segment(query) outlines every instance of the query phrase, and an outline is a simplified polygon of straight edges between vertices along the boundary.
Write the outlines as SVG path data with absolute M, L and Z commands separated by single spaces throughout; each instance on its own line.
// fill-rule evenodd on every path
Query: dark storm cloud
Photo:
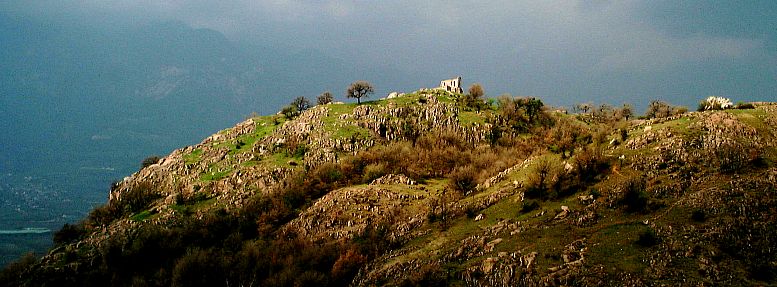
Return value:
M 506 92 L 550 97 L 551 102 L 568 104 L 581 98 L 633 101 L 649 97 L 681 96 L 684 105 L 706 95 L 718 94 L 775 100 L 777 53 L 774 49 L 777 13 L 774 1 L 455 1 L 305 1 L 284 0 L 264 1 L 175 1 L 83 1 L 11 1 L 6 10 L 56 17 L 83 15 L 106 22 L 122 19 L 127 23 L 172 19 L 222 32 L 235 41 L 302 49 L 312 49 L 361 65 L 387 63 L 433 84 L 433 79 L 462 73 L 466 79 L 483 82 L 491 95 Z M 719 79 L 734 72 L 725 86 Z

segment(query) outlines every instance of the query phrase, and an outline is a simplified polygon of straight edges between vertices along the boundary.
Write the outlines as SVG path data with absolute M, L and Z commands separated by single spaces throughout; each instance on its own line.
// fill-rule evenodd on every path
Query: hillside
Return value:
M 777 285 L 776 205 L 777 201 L 777 104 L 762 103 L 753 108 L 683 113 L 646 119 L 631 119 L 621 110 L 611 108 L 576 114 L 549 110 L 537 99 L 503 97 L 496 101 L 471 103 L 465 96 L 430 89 L 395 97 L 357 104 L 321 104 L 290 118 L 280 114 L 250 118 L 203 140 L 200 144 L 177 150 L 111 186 L 109 203 L 93 211 L 81 224 L 67 225 L 55 235 L 56 247 L 41 259 L 23 258 L 0 274 L 0 285 L 225 286 L 340 286 L 344 285 L 499 286 L 578 285 L 582 286 L 705 285 Z

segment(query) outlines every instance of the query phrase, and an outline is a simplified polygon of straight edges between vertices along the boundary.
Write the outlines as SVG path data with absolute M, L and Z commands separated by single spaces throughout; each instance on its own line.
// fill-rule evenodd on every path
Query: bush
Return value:
M 707 216 L 705 211 L 701 209 L 697 209 L 693 210 L 691 215 L 691 219 L 697 222 L 702 222 L 706 221 Z
M 525 196 L 531 198 L 545 198 L 549 193 L 550 187 L 554 186 L 559 179 L 560 167 L 558 162 L 547 158 L 541 158 L 535 163 L 531 172 L 528 177 L 527 189 L 525 192 Z
M 424 264 L 421 268 L 411 272 L 409 278 L 404 279 L 403 281 L 399 282 L 398 286 L 426 286 L 430 287 L 443 286 L 449 286 L 448 278 L 447 277 L 447 273 L 442 270 L 439 264 L 435 263 L 431 264 Z
M 751 103 L 739 103 L 736 105 L 736 109 L 754 109 L 755 107 L 755 105 Z
M 27 274 L 37 262 L 37 257 L 32 253 L 28 253 L 16 261 L 9 264 L 2 269 L 0 269 L 0 286 L 15 286 L 12 282 L 18 282 L 26 276 L 32 275 L 31 274 Z
M 662 101 L 652 101 L 649 105 L 645 115 L 646 118 L 658 118 L 667 117 L 684 113 L 688 110 L 686 107 L 676 107 Z
M 734 106 L 730 99 L 721 97 L 711 96 L 706 99 L 700 102 L 697 111 L 714 110 L 720 110 L 733 108 Z
M 477 83 L 471 85 L 467 93 L 464 97 L 464 105 L 469 108 L 473 108 L 479 110 L 483 107 L 483 98 L 485 95 L 484 91 L 481 85 Z
M 173 269 L 172 286 L 218 286 L 224 283 L 226 279 L 223 275 L 224 273 L 221 269 L 220 262 L 216 262 L 222 257 L 213 252 L 205 251 L 196 248 L 190 250 L 184 256 L 177 260 Z
M 80 239 L 86 232 L 83 226 L 79 224 L 75 224 L 71 225 L 72 224 L 65 223 L 62 228 L 53 235 L 53 241 L 55 245 L 62 245 L 74 242 Z
M 108 225 L 115 220 L 121 217 L 123 212 L 117 205 L 113 205 L 109 203 L 109 204 L 97 207 L 90 212 L 87 218 L 87 223 L 92 226 L 104 226 Z
M 594 147 L 585 147 L 574 157 L 574 164 L 580 180 L 585 181 L 591 181 L 599 174 L 609 166 L 609 162 L 604 155 L 601 149 Z
M 645 191 L 646 185 L 646 180 L 641 177 L 634 177 L 627 180 L 623 188 L 623 196 L 620 201 L 620 204 L 624 205 L 627 212 L 637 212 L 644 211 L 647 206 L 648 201 L 648 197 Z
M 292 105 L 289 105 L 282 108 L 283 109 L 279 112 L 282 114 L 287 118 L 285 119 L 292 119 L 297 116 L 299 112 L 296 107 Z
M 325 105 L 331 103 L 333 100 L 333 96 L 330 91 L 325 91 L 317 97 L 317 104 L 320 105 Z
M 748 158 L 749 155 L 746 148 L 735 142 L 725 142 L 714 151 L 714 158 L 717 162 L 717 165 L 720 171 L 724 173 L 735 173 L 747 166 L 750 161 Z
M 388 174 L 386 171 L 386 167 L 383 163 L 380 163 L 376 164 L 371 164 L 367 165 L 364 169 L 363 182 L 366 183 L 370 183 L 374 180 Z
M 345 253 L 340 255 L 332 267 L 331 274 L 335 282 L 339 283 L 338 285 L 344 286 L 349 284 L 348 279 L 353 278 L 356 274 L 361 266 L 367 263 L 367 257 L 361 254 L 356 249 L 348 249 Z
M 145 209 L 153 201 L 161 197 L 160 193 L 156 189 L 150 182 L 142 182 L 131 187 L 126 191 L 119 194 L 119 198 L 114 202 L 108 203 L 111 205 L 117 205 L 123 212 L 130 213 L 134 213 Z
M 461 192 L 462 194 L 466 194 L 474 190 L 477 185 L 477 170 L 471 165 L 460 167 L 456 168 L 453 172 L 449 174 L 448 178 L 449 178 L 451 187 L 455 190 Z
M 525 200 L 521 208 L 521 213 L 527 213 L 537 209 L 538 207 L 539 209 L 539 203 L 535 200 Z
M 161 158 L 158 156 L 154 155 L 146 158 L 141 162 L 141 169 L 157 163 L 159 162 Z
M 636 242 L 636 244 L 637 244 L 644 247 L 650 247 L 655 245 L 659 243 L 659 238 L 655 232 L 652 228 L 648 228 L 640 234 Z

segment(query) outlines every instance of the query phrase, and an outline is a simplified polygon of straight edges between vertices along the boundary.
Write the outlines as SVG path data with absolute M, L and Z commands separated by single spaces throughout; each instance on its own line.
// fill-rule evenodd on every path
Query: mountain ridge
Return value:
M 249 285 L 457 285 L 476 286 L 603 285 L 636 286 L 679 283 L 718 284 L 774 284 L 776 272 L 772 223 L 777 215 L 770 206 L 777 201 L 776 137 L 777 105 L 764 103 L 749 109 L 668 113 L 647 119 L 628 120 L 625 111 L 606 107 L 576 114 L 531 108 L 536 99 L 504 97 L 490 103 L 468 101 L 466 96 L 435 90 L 421 90 L 398 97 L 355 104 L 318 105 L 290 118 L 281 114 L 251 118 L 212 135 L 196 145 L 178 149 L 112 186 L 109 203 L 93 211 L 83 223 L 59 230 L 56 248 L 38 262 L 15 266 L 18 283 L 37 285 L 57 279 L 67 285 L 229 285 L 237 281 Z

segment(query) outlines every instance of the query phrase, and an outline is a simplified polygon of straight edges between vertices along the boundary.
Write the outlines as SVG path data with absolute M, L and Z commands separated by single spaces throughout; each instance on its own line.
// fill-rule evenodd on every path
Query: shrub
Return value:
M 376 179 L 388 174 L 386 171 L 386 167 L 383 163 L 380 163 L 376 164 L 371 164 L 367 165 L 364 169 L 363 182 L 365 183 L 369 183 Z
M 741 170 L 743 168 L 750 162 L 745 148 L 736 142 L 725 142 L 716 149 L 714 151 L 714 158 L 717 162 L 719 170 L 724 173 L 734 173 Z
M 743 103 L 741 102 L 736 105 L 736 109 L 754 109 L 755 107 L 755 105 L 751 103 Z
M 702 222 L 706 221 L 707 216 L 705 211 L 701 209 L 695 209 L 692 211 L 691 218 L 691 219 L 697 222 Z
M 535 200 L 525 200 L 521 208 L 521 212 L 523 213 L 527 213 L 537 209 L 538 207 L 539 209 L 539 203 Z
M 587 126 L 579 123 L 569 117 L 564 117 L 559 119 L 553 127 L 547 131 L 545 138 L 546 144 L 558 153 L 564 158 L 573 156 L 576 148 L 588 142 L 591 136 L 591 134 Z
M 655 232 L 652 228 L 648 228 L 640 234 L 637 240 L 636 239 L 636 244 L 637 244 L 644 247 L 650 247 L 655 245 L 659 243 L 659 238 Z
M 623 142 L 625 143 L 628 137 L 628 130 L 624 128 L 620 128 L 619 131 L 621 142 Z
M 297 116 L 299 112 L 296 107 L 292 105 L 287 105 L 289 106 L 285 106 L 280 112 L 282 114 L 287 118 L 285 119 L 292 119 Z
M 449 178 L 451 187 L 455 190 L 461 192 L 462 194 L 466 194 L 475 189 L 477 185 L 477 170 L 471 165 L 460 167 L 456 168 L 453 172 L 449 174 L 448 178 Z
M 353 278 L 361 267 L 362 266 L 367 263 L 367 257 L 361 254 L 356 250 L 352 248 L 347 250 L 345 253 L 340 255 L 332 267 L 331 274 L 335 282 L 340 282 L 342 287 L 349 284 L 348 279 Z
M 295 107 L 298 113 L 301 113 L 310 108 L 310 103 L 308 99 L 304 97 L 301 96 L 296 98 L 290 103 L 290 105 Z
M 560 171 L 560 166 L 556 161 L 546 158 L 541 158 L 535 163 L 531 173 L 530 173 L 528 178 L 527 189 L 525 192 L 525 196 L 532 198 L 543 198 L 547 196 L 550 188 L 556 184 Z
M 76 241 L 80 239 L 86 232 L 83 226 L 79 224 L 72 224 L 65 223 L 62 228 L 53 235 L 53 241 L 55 245 L 61 245 L 71 243 Z
M 28 273 L 33 266 L 38 262 L 37 257 L 32 253 L 27 253 L 16 261 L 9 264 L 0 270 L 0 286 L 14 286 L 12 282 L 18 282 L 26 276 L 32 275 Z
M 706 99 L 700 102 L 697 111 L 713 110 L 720 110 L 733 108 L 734 106 L 730 99 L 716 96 L 711 96 Z
M 216 286 L 225 282 L 224 274 L 217 259 L 222 257 L 213 252 L 205 251 L 196 248 L 191 250 L 184 256 L 177 260 L 173 269 L 172 280 L 172 286 Z
M 662 101 L 652 101 L 649 105 L 645 115 L 646 118 L 660 118 L 675 115 L 681 114 L 687 112 L 687 108 L 683 107 L 676 107 Z
M 398 286 L 427 286 L 431 287 L 442 286 L 448 286 L 449 284 L 447 276 L 447 273 L 442 270 L 439 264 L 435 263 L 431 264 L 424 264 L 421 268 L 411 272 L 409 277 L 400 282 Z
M 333 96 L 330 91 L 325 91 L 317 97 L 317 104 L 320 105 L 325 105 L 331 103 L 333 100 Z
M 479 105 L 482 101 L 482 99 L 485 95 L 484 91 L 482 87 L 479 83 L 475 83 L 470 86 L 470 87 L 466 96 L 465 97 L 465 104 L 469 107 L 475 107 Z
M 144 209 L 152 202 L 162 196 L 150 182 L 142 182 L 131 187 L 126 191 L 119 194 L 119 198 L 114 202 L 109 203 L 109 204 L 118 206 L 123 212 L 132 213 L 140 211 Z
M 575 157 L 573 162 L 575 166 L 579 178 L 584 181 L 588 181 L 592 180 L 605 169 L 608 167 L 609 163 L 602 150 L 596 147 L 585 147 Z
M 623 196 L 620 201 L 620 203 L 625 206 L 627 212 L 639 212 L 645 210 L 648 202 L 648 197 L 645 191 L 646 185 L 646 180 L 641 177 L 633 177 L 628 179 L 624 185 L 623 190 Z
M 158 163 L 161 158 L 158 156 L 154 155 L 146 158 L 141 162 L 141 169 L 157 163 Z

